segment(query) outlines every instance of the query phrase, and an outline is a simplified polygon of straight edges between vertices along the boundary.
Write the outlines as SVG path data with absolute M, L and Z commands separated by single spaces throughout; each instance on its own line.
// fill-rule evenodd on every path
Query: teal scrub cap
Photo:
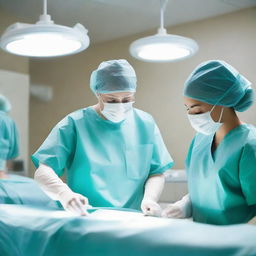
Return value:
M 132 66 L 124 59 L 119 60 L 111 60 L 103 62 L 99 65 L 98 69 L 92 72 L 90 82 L 90 88 L 95 94 L 99 93 L 124 92 L 136 92 L 137 81 L 136 74 Z
M 11 108 L 11 105 L 9 101 L 5 96 L 1 95 L 0 96 L 0 111 L 7 112 L 5 113 L 10 112 Z
M 227 107 L 233 107 L 237 111 L 241 112 L 246 110 L 253 104 L 254 100 L 254 93 L 250 82 L 235 69 L 232 66 L 225 62 L 220 60 L 211 60 L 201 63 L 190 75 L 184 85 L 184 96 L 191 98 L 210 104 L 215 105 L 219 105 Z

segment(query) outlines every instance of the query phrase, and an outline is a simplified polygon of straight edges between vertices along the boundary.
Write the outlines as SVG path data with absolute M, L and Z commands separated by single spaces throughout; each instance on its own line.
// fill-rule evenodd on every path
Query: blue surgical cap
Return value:
M 254 99 L 254 93 L 251 87 L 251 83 L 235 69 L 230 65 L 224 61 L 216 60 L 210 60 L 199 65 L 190 75 L 186 81 L 184 87 L 184 96 L 191 98 L 210 104 L 215 105 L 219 105 L 227 107 L 231 107 L 240 112 L 244 111 L 250 107 L 253 103 Z
M 135 92 L 137 84 L 136 74 L 133 68 L 126 60 L 121 59 L 119 60 L 112 60 L 103 62 L 99 65 L 98 69 L 92 72 L 90 82 L 90 88 L 95 94 L 99 93 L 124 92 Z
M 7 112 L 9 112 L 11 109 L 11 105 L 9 101 L 5 96 L 1 95 L 0 96 L 0 111 Z

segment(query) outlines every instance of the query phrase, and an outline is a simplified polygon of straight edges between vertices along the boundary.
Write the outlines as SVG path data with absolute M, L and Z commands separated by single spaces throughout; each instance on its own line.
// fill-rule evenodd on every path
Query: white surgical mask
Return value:
M 107 119 L 115 123 L 121 122 L 121 121 L 125 120 L 127 116 L 130 112 L 132 110 L 133 106 L 132 106 L 134 102 L 120 103 L 107 103 L 103 102 L 104 106 L 103 110 L 101 112 Z
M 224 108 L 222 108 L 219 120 L 216 122 L 212 119 L 211 114 L 216 105 L 215 104 L 211 110 L 212 111 L 204 112 L 206 113 L 191 115 L 193 114 L 188 114 L 188 118 L 192 127 L 198 132 L 202 133 L 206 135 L 210 135 L 213 134 L 221 127 L 222 123 L 220 122 L 222 117 Z

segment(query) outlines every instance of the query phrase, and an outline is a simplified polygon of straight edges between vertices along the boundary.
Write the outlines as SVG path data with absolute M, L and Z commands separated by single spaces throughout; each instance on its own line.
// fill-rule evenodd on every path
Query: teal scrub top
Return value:
M 18 156 L 19 152 L 18 136 L 18 132 L 15 123 L 5 112 L 1 111 L 0 112 L 0 160 L 7 160 L 12 159 Z
M 167 150 L 162 138 L 159 130 L 153 119 L 149 114 L 137 109 L 133 109 L 126 119 L 118 124 L 101 118 L 92 106 L 84 109 L 78 110 L 68 115 L 56 125 L 39 149 L 32 156 L 32 160 L 37 168 L 40 163 L 50 166 L 60 177 L 67 169 L 67 183 L 72 190 L 85 196 L 89 199 L 89 203 L 95 207 L 116 207 L 140 209 L 140 205 L 144 192 L 144 185 L 149 176 L 163 173 L 173 165 L 173 161 Z
M 186 166 L 188 178 L 188 185 L 190 198 L 192 203 L 193 219 L 197 222 L 222 225 L 248 222 L 252 217 L 256 215 L 256 128 L 251 125 L 243 124 L 233 129 L 227 134 L 213 153 L 211 149 L 214 135 L 209 136 L 198 133 L 192 141 L 186 160 Z

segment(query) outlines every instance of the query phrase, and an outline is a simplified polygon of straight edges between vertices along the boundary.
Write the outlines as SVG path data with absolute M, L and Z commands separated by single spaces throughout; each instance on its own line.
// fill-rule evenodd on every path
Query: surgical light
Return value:
M 189 38 L 176 35 L 168 34 L 164 26 L 164 13 L 168 0 L 160 0 L 161 5 L 160 12 L 160 27 L 157 34 L 155 35 L 139 39 L 133 42 L 130 46 L 130 52 L 132 56 L 140 60 L 148 62 L 171 62 L 187 58 L 193 55 L 197 52 L 198 48 L 197 44 L 194 40 Z
M 13 54 L 31 57 L 53 57 L 74 54 L 85 50 L 89 45 L 90 40 L 87 34 L 88 32 L 84 26 L 78 23 L 74 27 L 70 27 L 54 24 L 54 21 L 51 20 L 51 16 L 47 14 L 47 0 L 44 0 L 44 12 L 40 17 L 38 22 L 34 24 L 18 23 L 13 24 L 6 29 L 0 40 L 0 45 L 3 50 Z

